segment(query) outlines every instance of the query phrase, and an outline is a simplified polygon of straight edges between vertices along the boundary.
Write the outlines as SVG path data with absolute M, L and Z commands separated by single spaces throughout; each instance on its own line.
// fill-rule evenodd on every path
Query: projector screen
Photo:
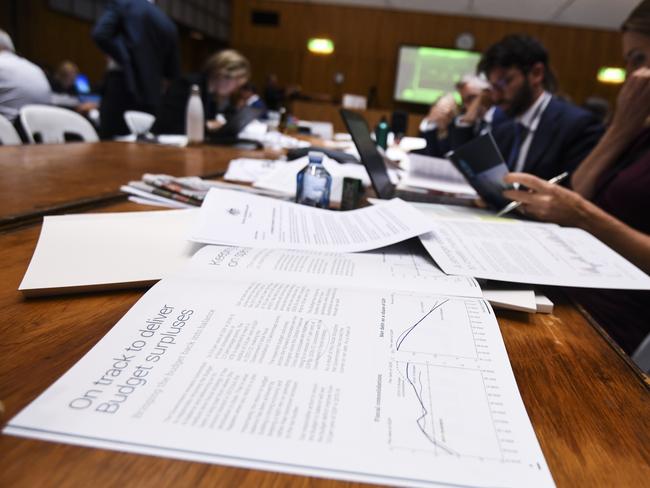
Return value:
M 397 72 L 394 95 L 395 101 L 426 104 L 430 104 L 437 100 L 444 93 L 456 91 L 455 85 L 463 75 L 474 73 L 481 56 L 479 53 L 469 51 L 418 46 L 401 46 L 398 55 Z

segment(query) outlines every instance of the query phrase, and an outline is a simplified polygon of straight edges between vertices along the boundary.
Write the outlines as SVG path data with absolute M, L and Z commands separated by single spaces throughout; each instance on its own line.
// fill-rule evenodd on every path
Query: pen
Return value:
M 496 214 L 497 217 L 500 217 L 508 213 L 517 208 L 521 205 L 521 202 L 512 201 Z M 548 183 L 553 184 L 559 183 L 566 178 L 569 174 L 568 172 L 564 172 L 548 180 Z

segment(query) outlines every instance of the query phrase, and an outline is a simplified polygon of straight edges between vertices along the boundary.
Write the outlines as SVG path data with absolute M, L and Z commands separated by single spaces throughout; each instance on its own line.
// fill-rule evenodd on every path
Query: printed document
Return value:
M 479 198 L 475 191 L 462 174 L 455 167 L 448 159 L 431 157 L 412 153 L 408 155 L 408 171 L 406 175 L 400 182 L 400 187 L 412 187 L 428 189 L 447 193 L 467 195 Z
M 338 212 L 305 206 L 265 197 L 218 189 L 211 189 L 204 201 L 190 239 L 197 242 L 251 247 L 297 249 L 330 252 L 360 252 L 387 246 L 428 232 L 431 228 L 431 220 L 404 201 L 395 199 L 373 206 L 350 211 Z
M 341 279 L 354 266 L 334 254 L 311 256 L 298 252 L 264 252 L 247 248 L 206 246 L 194 256 L 188 268 L 157 283 L 84 358 L 8 424 L 5 433 L 40 439 L 175 458 L 313 476 L 403 486 L 545 487 L 554 485 L 516 386 L 493 310 L 484 299 L 431 293 L 426 282 L 387 281 L 384 288 L 366 286 L 367 275 Z M 400 275 L 400 262 L 389 265 Z M 260 268 L 254 275 L 240 270 Z
M 580 229 L 560 227 L 552 224 L 536 224 L 526 223 L 518 224 L 471 220 L 449 220 L 433 220 L 434 230 L 420 239 L 427 250 L 442 270 L 449 274 L 471 276 L 479 278 L 522 283 L 577 287 L 613 289 L 650 289 L 650 277 L 590 234 Z

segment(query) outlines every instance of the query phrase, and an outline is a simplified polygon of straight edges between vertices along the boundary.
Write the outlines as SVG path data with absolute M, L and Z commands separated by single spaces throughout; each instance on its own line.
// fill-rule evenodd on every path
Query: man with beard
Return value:
M 491 85 L 493 100 L 511 119 L 492 129 L 493 135 L 511 171 L 531 173 L 545 179 L 549 179 L 565 171 L 573 171 L 594 147 L 604 132 L 604 128 L 592 114 L 552 95 L 556 83 L 548 65 L 548 55 L 544 47 L 536 40 L 526 35 L 509 35 L 489 48 L 484 54 L 479 65 L 479 71 L 485 73 Z

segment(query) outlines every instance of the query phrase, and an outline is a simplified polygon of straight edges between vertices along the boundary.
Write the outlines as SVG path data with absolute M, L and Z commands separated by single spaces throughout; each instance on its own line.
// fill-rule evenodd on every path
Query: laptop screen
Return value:
M 374 189 L 378 197 L 384 199 L 392 198 L 394 194 L 394 187 L 390 181 L 387 168 L 383 158 L 377 149 L 375 143 L 371 138 L 368 126 L 364 118 L 359 114 L 350 110 L 341 109 L 340 114 L 350 134 L 360 156 L 361 161 L 365 167 L 368 173 Z

